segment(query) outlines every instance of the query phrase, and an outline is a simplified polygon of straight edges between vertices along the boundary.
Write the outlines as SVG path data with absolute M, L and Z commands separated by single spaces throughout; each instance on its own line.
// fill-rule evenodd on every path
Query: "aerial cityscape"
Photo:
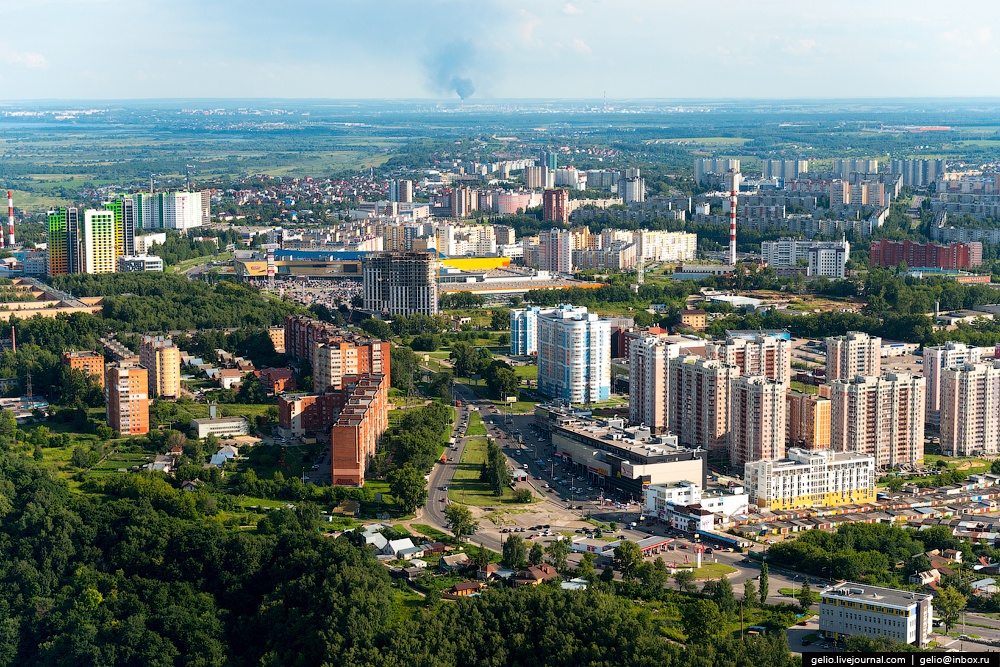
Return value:
M 723 2 L 715 9 L 639 1 L 611 10 L 597 2 L 326 5 L 296 1 L 275 9 L 211 3 L 194 13 L 153 2 L 129 12 L 94 1 L 0 8 L 14 30 L 0 45 L 0 188 L 9 203 L 0 241 L 0 666 L 274 666 L 691 665 L 755 667 L 885 663 L 893 653 L 921 653 L 921 664 L 1000 664 L 1000 101 L 992 77 L 994 12 L 928 5 L 859 7 L 847 0 L 822 8 Z M 80 34 L 118 34 L 116 57 L 79 47 Z M 866 26 L 847 31 L 837 21 L 864 13 Z

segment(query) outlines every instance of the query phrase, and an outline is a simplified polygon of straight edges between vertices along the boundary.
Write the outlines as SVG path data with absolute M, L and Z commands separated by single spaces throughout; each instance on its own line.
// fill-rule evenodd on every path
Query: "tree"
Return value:
M 758 608 L 760 601 L 757 589 L 753 581 L 748 579 L 744 585 L 744 591 L 743 602 L 746 607 L 750 609 Z
M 762 607 L 767 605 L 767 599 L 769 591 L 768 572 L 767 563 L 762 563 L 761 572 L 759 580 L 759 590 L 761 603 Z
M 390 340 L 392 333 L 389 323 L 379 319 L 371 318 L 363 321 L 361 325 L 362 331 L 375 338 L 383 340 Z
M 674 580 L 678 587 L 678 590 L 685 591 L 690 591 L 694 584 L 694 575 L 692 569 L 679 569 L 673 576 Z
M 732 584 L 724 574 L 718 582 L 712 595 L 712 599 L 716 604 L 720 612 L 728 618 L 732 618 L 736 611 L 738 604 L 733 591 Z
M 467 506 L 457 503 L 449 503 L 445 511 L 446 518 L 450 521 L 452 533 L 460 540 L 463 536 L 471 534 L 478 525 L 478 522 L 473 519 L 472 514 Z
M 614 580 L 614 571 L 612 567 L 606 567 L 601 571 L 600 579 L 602 582 L 609 583 Z
M 532 502 L 533 495 L 530 489 L 522 488 L 516 491 L 514 495 L 514 501 L 517 503 L 522 503 L 526 504 Z
M 536 541 L 532 545 L 528 557 L 529 562 L 533 565 L 538 565 L 542 563 L 544 554 L 543 548 L 540 543 Z
M 267 400 L 267 396 L 266 391 L 257 376 L 253 372 L 249 372 L 243 375 L 237 395 L 237 402 L 244 404 L 264 404 Z
M 419 506 L 424 504 L 428 496 L 423 475 L 412 465 L 408 464 L 390 472 L 388 476 L 390 491 L 394 497 L 399 508 L 405 513 L 410 514 Z
M 728 619 L 718 608 L 715 602 L 710 600 L 696 599 L 685 605 L 681 610 L 681 623 L 689 642 L 696 644 L 706 644 L 720 632 L 725 630 L 728 624 Z
M 808 611 L 815 601 L 815 593 L 812 592 L 810 587 L 808 581 L 805 581 L 797 597 L 801 606 L 804 611 Z
M 610 530 L 613 532 L 618 530 L 616 522 L 613 521 L 609 523 Z
M 501 558 L 501 562 L 507 567 L 513 569 L 519 568 L 526 558 L 528 550 L 526 545 L 521 537 L 517 535 L 509 535 L 503 544 Z
M 489 564 L 493 553 L 488 549 L 484 547 L 481 547 L 476 554 L 474 561 L 478 568 L 485 569 Z
M 567 560 L 570 550 L 567 540 L 563 539 L 552 541 L 547 548 L 546 546 L 545 552 L 549 557 L 549 561 L 558 571 L 562 572 L 567 566 Z M 591 572 L 592 570 L 592 562 L 591 564 Z
M 951 627 L 959 618 L 967 603 L 967 598 L 952 586 L 948 586 L 939 589 L 933 603 L 934 608 L 940 615 L 946 627 L 946 632 L 950 632 Z
M 887 482 L 887 486 L 891 492 L 898 492 L 902 490 L 904 483 L 902 479 L 898 477 L 891 477 Z
M 506 310 L 497 310 L 493 312 L 491 319 L 491 325 L 490 329 L 493 331 L 504 331 L 510 329 L 510 311 Z
M 642 561 L 642 553 L 637 543 L 629 540 L 625 540 L 618 546 L 614 550 L 614 565 L 617 570 L 621 572 L 623 581 L 630 581 L 635 575 L 635 569 Z

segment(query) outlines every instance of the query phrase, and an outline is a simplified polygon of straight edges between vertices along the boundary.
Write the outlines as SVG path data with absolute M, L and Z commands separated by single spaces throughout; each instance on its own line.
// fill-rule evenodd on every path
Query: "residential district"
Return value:
M 959 285 L 989 284 L 982 245 L 999 243 L 998 230 L 951 226 L 949 215 L 988 219 L 1000 215 L 1000 175 L 947 170 L 943 160 L 836 160 L 816 171 L 807 160 L 764 160 L 762 172 L 743 176 L 738 159 L 695 159 L 692 172 L 702 194 L 648 196 L 640 169 L 581 170 L 559 164 L 564 154 L 546 153 L 498 163 L 458 162 L 382 180 L 367 174 L 351 180 L 281 178 L 263 188 L 143 193 L 95 189 L 96 208 L 48 210 L 46 242 L 30 250 L 15 242 L 13 201 L 2 273 L 26 299 L 6 306 L 29 317 L 101 311 L 102 299 L 61 293 L 42 281 L 69 274 L 165 271 L 157 250 L 171 233 L 206 234 L 215 227 L 236 230 L 241 240 L 212 272 L 304 305 L 326 305 L 341 321 L 293 313 L 267 331 L 276 352 L 287 355 L 289 366 L 256 368 L 249 359 L 219 349 L 209 362 L 177 344 L 188 332 L 147 332 L 134 351 L 110 336 L 99 350 L 66 350 L 61 362 L 94 378 L 104 388 L 107 426 L 121 437 L 149 434 L 152 402 L 205 394 L 185 389 L 185 379 L 200 378 L 226 391 L 254 381 L 277 402 L 276 423 L 267 431 L 243 417 L 216 413 L 190 421 L 197 438 L 227 439 L 203 466 L 231 474 L 256 442 L 286 448 L 325 442 L 305 482 L 358 489 L 386 475 L 384 444 L 401 401 L 393 377 L 407 377 L 406 395 L 425 406 L 430 378 L 446 372 L 445 403 L 455 410 L 445 445 L 425 479 L 415 512 L 429 539 L 413 539 L 410 521 L 364 516 L 358 502 L 344 501 L 337 512 L 364 524 L 350 535 L 373 548 L 394 574 L 427 591 L 427 572 L 467 573 L 442 593 L 451 599 L 480 594 L 487 586 L 538 586 L 570 571 L 565 560 L 621 569 L 632 544 L 639 560 L 661 558 L 672 576 L 725 581 L 747 591 L 771 577 L 774 602 L 817 586 L 816 606 L 807 594 L 788 634 L 796 651 L 834 645 L 854 635 L 891 638 L 896 643 L 982 650 L 1000 636 L 1000 622 L 978 615 L 976 632 L 955 639 L 954 587 L 992 599 L 1000 562 L 971 550 L 1000 544 L 1000 476 L 988 467 L 1000 452 L 1000 349 L 952 341 L 929 347 L 858 331 L 803 339 L 783 329 L 730 329 L 712 337 L 705 330 L 729 313 L 763 314 L 788 310 L 788 294 L 746 296 L 737 289 L 694 287 L 670 326 L 639 324 L 671 310 L 659 303 L 640 313 L 603 316 L 584 305 L 525 303 L 538 290 L 603 288 L 609 276 L 628 274 L 624 288 L 638 294 L 647 279 L 723 281 L 772 268 L 776 277 L 834 281 L 851 279 L 851 243 L 877 232 L 903 189 L 929 193 L 911 198 L 914 220 L 930 210 L 932 242 L 870 240 L 869 266 L 901 269 L 908 278 L 944 277 Z M 448 354 L 418 355 L 419 369 L 390 367 L 404 336 L 396 324 L 481 306 L 501 315 L 485 328 L 510 330 L 497 354 L 508 370 L 528 369 L 500 396 L 486 397 L 486 370 L 462 372 L 458 338 Z M 834 569 L 834 545 L 829 544 L 829 564 L 804 567 L 781 550 L 811 532 L 834 532 L 848 524 L 906 527 L 927 532 L 948 547 L 910 553 L 890 566 L 905 575 L 900 589 L 860 581 L 862 569 Z M 524 514 L 498 513 L 466 500 L 465 468 L 487 466 L 486 446 L 498 442 L 503 485 L 525 498 Z M 594 234 L 592 220 L 635 223 L 659 219 L 728 226 L 728 248 L 706 252 L 694 232 L 608 227 Z M 225 201 L 272 202 L 285 208 L 280 220 L 249 220 L 210 211 Z M 1000 315 L 997 303 L 930 313 L 943 331 Z M 502 219 L 540 207 L 542 229 L 520 238 Z M 943 479 L 929 458 L 987 462 L 984 469 Z M 736 252 L 739 233 L 776 231 L 790 236 L 762 242 L 760 252 Z M 507 557 L 520 533 L 557 559 Z M 481 547 L 505 554 L 503 563 L 477 562 L 461 546 L 468 534 Z M 170 450 L 146 467 L 175 475 L 181 451 Z M 446 323 L 458 335 L 472 332 L 472 317 L 463 311 Z M 11 405 L 22 422 L 40 405 L 29 398 Z M 317 220 L 314 208 L 345 203 L 335 220 Z M 592 580 L 568 575 L 560 586 L 585 589 Z M 449 528 L 460 538 L 446 546 L 439 538 Z M 597 198 L 572 199 L 575 190 L 600 194 Z M 860 312 L 862 305 L 843 303 L 840 312 Z M 469 520 L 452 508 L 469 504 Z M 190 276 L 209 276 L 208 262 Z M 188 491 L 203 481 L 179 480 Z M 936 595 L 948 593 L 940 614 Z

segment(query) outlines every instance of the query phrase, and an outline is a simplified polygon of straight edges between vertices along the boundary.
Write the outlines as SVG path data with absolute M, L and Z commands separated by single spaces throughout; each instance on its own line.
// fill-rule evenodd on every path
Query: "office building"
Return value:
M 835 452 L 831 450 L 808 450 L 793 448 L 788 450 L 786 458 L 748 462 L 744 465 L 745 481 L 751 502 L 761 510 L 780 511 L 816 507 L 833 507 L 874 502 L 876 476 L 874 459 L 870 456 L 851 452 Z
M 117 257 L 117 272 L 164 272 L 164 267 L 163 259 L 155 255 L 125 255 Z
M 334 485 L 362 487 L 364 483 L 367 470 L 373 461 L 378 447 L 388 426 L 388 402 L 387 398 L 389 382 L 387 377 L 379 374 L 362 374 L 355 376 L 345 376 L 341 393 L 344 397 L 344 404 L 330 430 L 332 481 Z
M 762 178 L 766 180 L 769 179 L 781 179 L 785 181 L 789 181 L 797 179 L 806 175 L 808 171 L 808 160 L 791 160 L 783 159 L 781 160 L 762 160 Z
M 48 210 L 47 248 L 48 258 L 48 276 L 52 276 L 80 272 L 79 265 L 79 230 L 80 222 L 78 208 L 63 208 Z
M 383 374 L 389 377 L 390 344 L 384 341 L 350 335 L 346 336 L 335 336 L 313 343 L 313 392 L 323 392 L 340 388 L 343 377 L 371 373 Z
M 147 369 L 143 367 L 135 360 L 124 360 L 108 364 L 105 373 L 105 390 L 107 423 L 110 428 L 124 436 L 145 434 L 149 432 L 148 395 L 149 382 Z
M 906 240 L 897 242 L 887 238 L 871 242 L 870 253 L 870 266 L 896 267 L 903 261 L 908 269 L 928 268 L 952 270 L 973 268 L 982 264 L 982 246 L 980 242 L 961 243 L 957 242 L 944 246 L 930 242 L 922 244 Z
M 610 321 L 586 312 L 586 307 L 574 307 L 566 305 L 555 308 L 552 313 L 538 313 L 538 387 L 541 393 L 555 399 L 560 399 L 574 403 L 592 403 L 610 398 Z
M 362 260 L 364 308 L 390 315 L 402 315 L 407 316 L 415 314 L 436 315 L 438 311 L 438 287 L 435 254 L 427 252 L 401 252 L 391 253 L 383 252 L 370 255 Z
M 738 466 L 751 461 L 780 459 L 784 457 L 786 432 L 785 423 L 785 399 L 786 385 L 780 381 L 761 376 L 746 376 L 742 375 L 730 381 L 730 464 Z
M 944 368 L 941 373 L 940 409 L 941 453 L 948 456 L 995 456 L 1000 454 L 1000 359 L 991 363 L 969 363 L 958 366 Z
M 671 361 L 669 370 L 670 418 L 670 428 L 679 438 L 682 445 L 706 449 L 712 458 L 727 458 L 729 454 L 730 408 L 730 385 L 739 375 L 739 369 L 717 360 L 705 359 L 692 355 L 685 355 Z
M 159 336 L 144 336 L 141 343 L 139 359 L 142 366 L 148 369 L 148 392 L 150 397 L 169 399 L 176 399 L 180 397 L 180 351 L 174 344 L 172 340 Z
M 46 276 L 48 272 L 48 254 L 46 250 L 23 250 L 24 257 L 23 262 L 23 272 L 25 277 L 39 277 Z
M 389 197 L 390 201 L 404 203 L 412 203 L 413 199 L 413 181 L 403 179 L 390 181 L 390 188 Z
M 819 632 L 825 639 L 840 640 L 853 635 L 859 635 L 871 638 L 886 637 L 896 643 L 923 647 L 928 643 L 933 631 L 933 596 L 929 594 L 905 591 L 845 581 L 825 588 L 820 592 Z
M 858 376 L 848 379 L 833 380 L 830 384 L 832 406 L 831 415 L 831 442 L 833 449 L 839 452 L 853 452 L 873 456 L 877 468 L 882 469 L 906 465 L 918 465 L 923 463 L 923 445 L 926 378 L 904 373 L 888 373 L 881 376 Z
M 137 224 L 137 218 L 135 202 L 134 198 L 121 196 L 109 201 L 104 202 L 105 209 L 111 210 L 114 215 L 114 237 L 115 259 L 125 256 L 132 256 L 136 254 L 135 239 L 135 231 Z
M 739 368 L 741 375 L 759 375 L 781 382 L 787 388 L 791 380 L 791 359 L 792 345 L 790 340 L 760 333 L 750 338 L 739 336 L 728 336 L 724 342 L 715 343 L 711 342 L 705 344 L 705 353 L 707 358 L 716 359 Z
M 115 235 L 115 212 L 107 210 L 85 210 L 81 239 L 82 258 L 83 262 L 82 272 L 90 274 L 111 273 L 116 272 Z
M 137 193 L 131 196 L 135 203 L 136 228 L 147 229 L 172 229 L 181 231 L 209 224 L 211 193 L 205 190 L 204 192 L 185 192 Z
M 568 198 L 568 191 L 564 189 L 546 189 L 543 193 L 543 221 L 555 221 L 561 223 L 568 223 L 569 219 Z
M 93 377 L 103 388 L 105 379 L 105 361 L 104 356 L 96 352 L 88 351 L 71 351 L 62 353 L 61 358 L 63 364 L 68 366 L 72 369 L 81 371 L 86 375 Z
M 961 367 L 967 364 L 976 364 L 980 362 L 984 348 L 969 346 L 964 343 L 955 341 L 948 341 L 943 346 L 923 347 L 923 374 L 927 380 L 926 391 L 926 422 L 935 425 L 940 425 L 940 401 L 942 382 L 942 373 L 944 369 L 949 368 Z
M 705 159 L 696 159 L 694 165 L 694 175 L 695 181 L 699 184 L 703 183 L 708 175 L 715 175 L 720 177 L 729 171 L 740 172 L 740 160 L 736 159 L 714 158 L 707 158 Z
M 249 425 L 246 418 L 237 416 L 238 417 L 223 417 L 193 418 L 190 422 L 190 428 L 196 432 L 199 439 L 203 439 L 212 435 L 221 438 L 244 435 L 249 435 Z
M 822 450 L 829 449 L 831 444 L 830 433 L 832 402 L 827 397 L 790 390 L 785 394 L 786 410 L 786 449 L 796 448 L 808 450 Z
M 848 332 L 846 336 L 829 337 L 825 338 L 826 350 L 826 378 L 827 382 L 843 378 L 852 378 L 859 375 L 864 376 L 876 376 L 880 374 L 881 363 L 880 359 L 882 342 L 880 337 L 872 337 L 862 332 Z
M 681 347 L 677 344 L 669 343 L 655 335 L 645 335 L 632 342 L 630 347 L 629 388 L 630 424 L 646 426 L 654 433 L 663 433 L 668 431 L 670 414 L 669 375 L 670 360 L 679 357 Z
M 789 238 L 783 238 L 773 241 L 763 241 L 761 245 L 763 262 L 776 268 L 792 268 L 803 265 L 808 271 L 808 275 L 825 276 L 832 278 L 846 278 L 846 263 L 849 258 L 850 244 L 846 240 L 836 241 L 813 241 Z
M 573 273 L 572 254 L 572 240 L 569 230 L 552 229 L 539 232 L 539 269 L 555 273 L 569 274 Z

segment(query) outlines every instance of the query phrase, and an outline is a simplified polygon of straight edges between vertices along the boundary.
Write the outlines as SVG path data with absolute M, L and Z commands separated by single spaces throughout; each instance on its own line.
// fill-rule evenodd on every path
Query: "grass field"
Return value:
M 482 463 L 486 460 L 487 442 L 483 437 L 468 441 L 448 492 L 451 501 L 473 506 L 489 506 L 498 504 L 505 501 L 510 502 L 513 498 L 513 490 L 505 489 L 502 499 L 495 496 L 487 484 L 479 480 Z
M 726 575 L 732 574 L 738 571 L 736 568 L 716 563 L 703 563 L 702 567 L 694 570 L 694 575 L 696 579 L 700 579 L 717 578 Z
M 465 435 L 472 436 L 487 436 L 487 431 L 478 412 L 478 411 L 472 413 L 469 421 L 469 425 Z

